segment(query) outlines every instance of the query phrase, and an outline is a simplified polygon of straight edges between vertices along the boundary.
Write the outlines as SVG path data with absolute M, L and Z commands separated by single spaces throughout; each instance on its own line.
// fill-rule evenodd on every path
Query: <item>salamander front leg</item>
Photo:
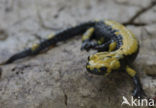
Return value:
M 82 41 L 81 50 L 84 50 L 89 51 L 89 50 L 97 45 L 96 42 L 95 42 L 91 40 L 94 30 L 94 28 L 92 27 L 90 28 L 84 33 L 82 37 Z
M 146 93 L 145 95 L 143 88 L 142 90 L 142 86 L 138 77 L 135 70 L 134 70 L 128 66 L 126 68 L 127 73 L 133 78 L 133 82 L 135 87 L 134 86 L 133 96 L 136 98 L 140 97 L 141 98 L 146 97 Z

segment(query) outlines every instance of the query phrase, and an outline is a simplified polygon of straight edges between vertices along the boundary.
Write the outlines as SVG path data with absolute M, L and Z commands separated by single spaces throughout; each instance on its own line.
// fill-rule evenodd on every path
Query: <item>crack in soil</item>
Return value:
M 64 91 L 64 102 L 67 107 L 68 104 L 68 97 L 66 93 Z
M 39 11 L 38 9 L 37 12 L 37 16 L 39 20 L 39 25 L 43 28 L 47 30 L 58 30 L 62 28 L 60 28 L 50 27 L 46 25 L 45 24 L 42 17 L 41 16 L 40 12 Z
M 152 0 L 150 4 L 148 6 L 141 9 L 136 12 L 134 16 L 132 16 L 127 22 L 121 23 L 126 26 L 129 25 L 140 26 L 144 26 L 148 24 L 142 22 L 138 23 L 135 22 L 135 20 L 143 14 L 151 9 L 156 5 L 156 1 L 154 0 Z

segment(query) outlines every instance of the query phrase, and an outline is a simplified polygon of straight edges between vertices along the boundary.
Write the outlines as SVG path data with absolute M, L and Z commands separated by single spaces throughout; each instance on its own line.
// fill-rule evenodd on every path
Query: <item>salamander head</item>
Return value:
M 112 70 L 116 70 L 120 68 L 120 63 L 119 59 L 120 59 L 124 56 L 116 52 L 99 52 L 101 53 L 97 53 L 93 55 L 92 55 L 88 58 L 89 60 L 86 66 L 87 70 L 91 73 L 99 75 L 105 75 L 109 74 Z

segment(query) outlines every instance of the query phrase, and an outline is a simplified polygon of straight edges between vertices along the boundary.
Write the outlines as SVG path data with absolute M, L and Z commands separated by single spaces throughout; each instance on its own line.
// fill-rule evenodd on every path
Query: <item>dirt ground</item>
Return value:
M 31 46 L 34 42 L 39 42 L 52 32 L 55 32 L 80 23 L 85 21 L 97 19 L 109 19 L 117 21 L 126 25 L 137 37 L 140 43 L 140 51 L 138 56 L 134 63 L 134 65 L 140 77 L 144 89 L 147 95 L 151 97 L 156 96 L 156 22 L 156 4 L 150 0 L 0 0 L 0 61 L 4 61 L 13 54 Z M 78 36 L 40 55 L 23 59 L 8 65 L 1 66 L 0 75 L 0 108 L 121 108 L 122 96 L 129 97 L 132 95 L 133 85 L 131 78 L 124 72 L 116 72 L 106 77 L 93 75 L 88 73 L 85 68 L 87 58 L 92 52 L 80 52 L 81 38 Z M 129 106 L 122 106 L 123 108 L 127 108 Z

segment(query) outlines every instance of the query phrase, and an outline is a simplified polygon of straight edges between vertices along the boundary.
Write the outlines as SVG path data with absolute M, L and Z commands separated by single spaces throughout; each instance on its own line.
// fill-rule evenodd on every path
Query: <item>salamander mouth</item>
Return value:
M 105 75 L 107 72 L 106 73 L 107 69 L 106 67 L 102 67 L 98 69 L 97 68 L 91 69 L 87 67 L 89 64 L 87 62 L 86 68 L 89 73 L 90 73 L 98 75 Z

